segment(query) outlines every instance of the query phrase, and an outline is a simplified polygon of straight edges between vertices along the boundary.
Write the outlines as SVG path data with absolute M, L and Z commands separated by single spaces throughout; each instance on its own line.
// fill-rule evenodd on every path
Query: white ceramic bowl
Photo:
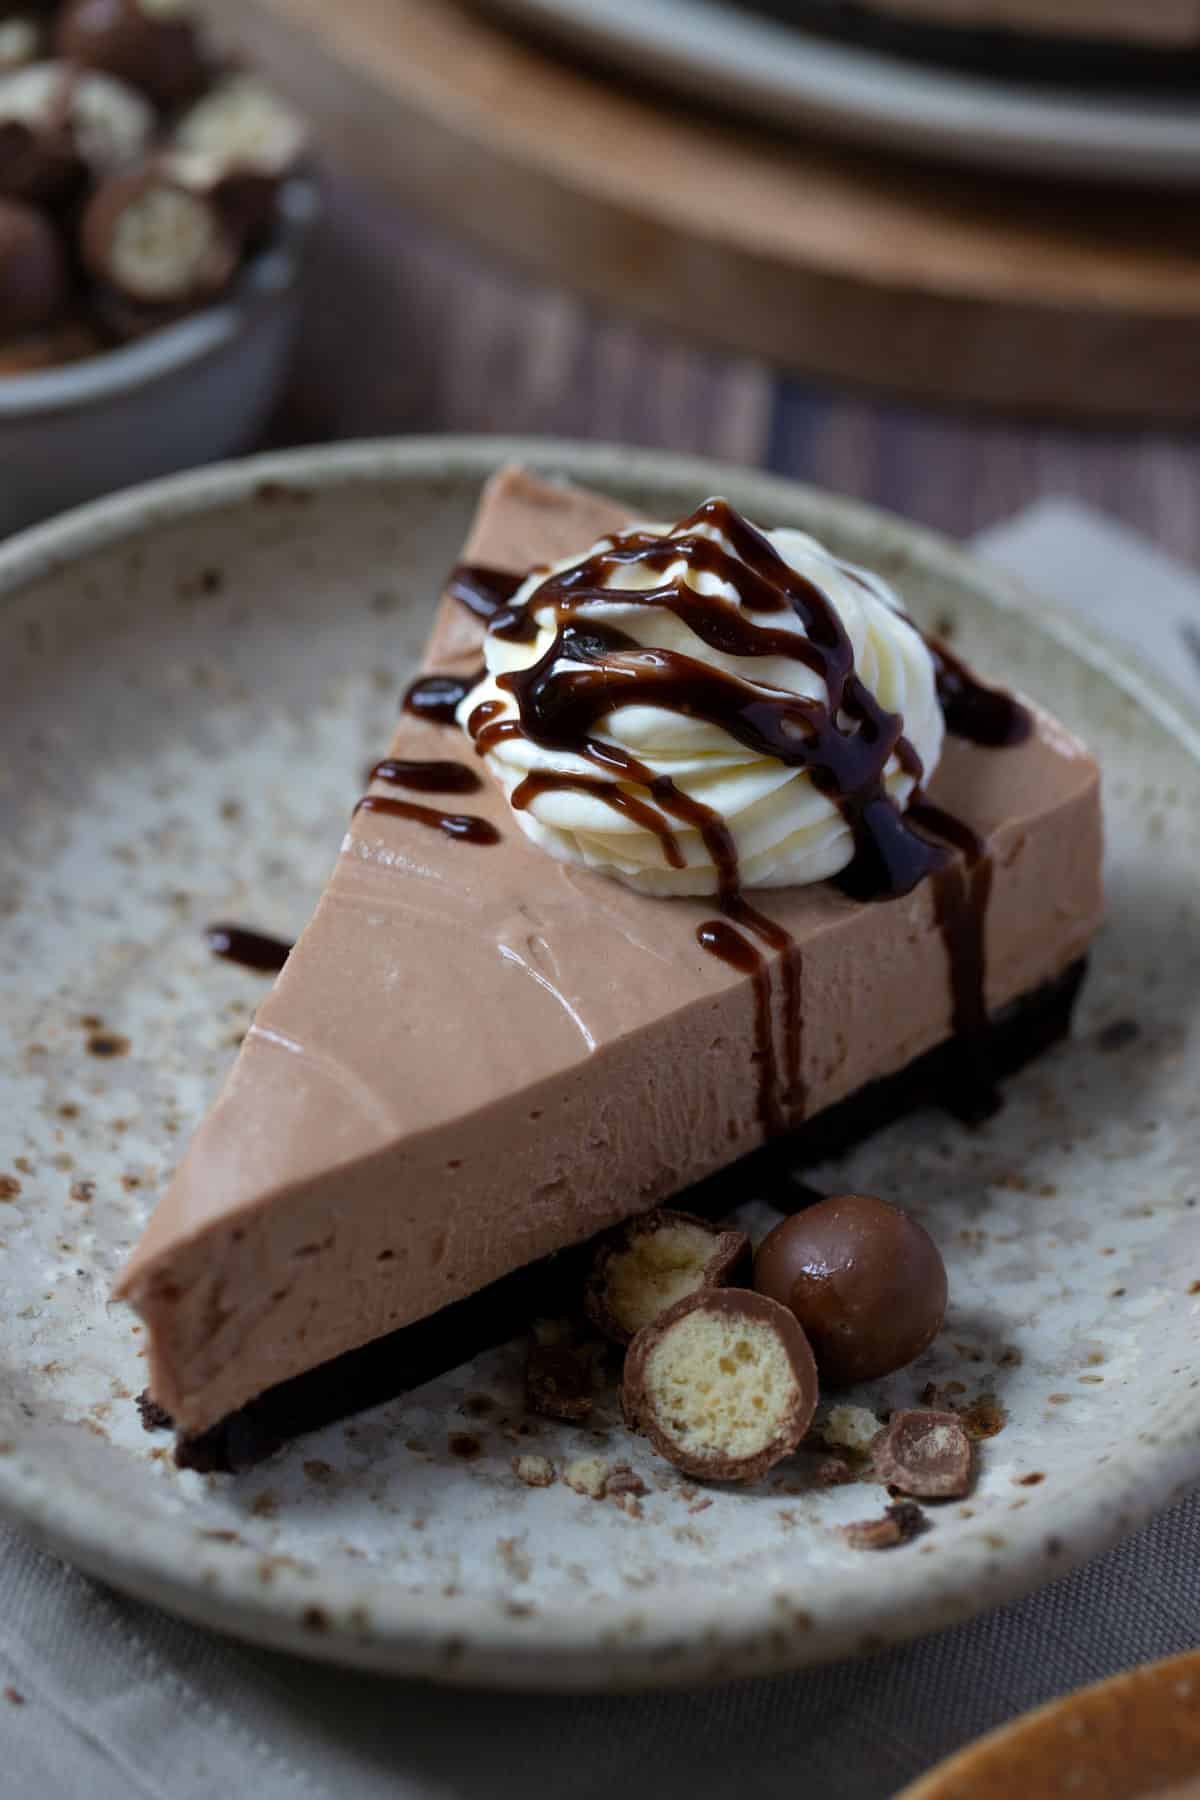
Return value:
M 145 479 L 225 457 L 249 446 L 277 396 L 297 320 L 302 249 L 319 204 L 313 183 L 295 179 L 283 190 L 281 227 L 272 245 L 252 260 L 227 300 L 126 346 L 58 368 L 0 378 L 0 536 L 67 508 Z

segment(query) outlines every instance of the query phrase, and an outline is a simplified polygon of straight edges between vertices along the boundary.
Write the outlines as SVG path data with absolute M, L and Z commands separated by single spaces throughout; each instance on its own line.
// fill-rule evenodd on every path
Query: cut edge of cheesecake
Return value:
M 115 1288 L 149 1326 L 150 1391 L 186 1437 L 203 1432 L 262 1393 L 454 1304 L 719 1170 L 762 1144 L 752 982 L 697 949 L 694 928 L 713 902 L 651 898 L 548 858 L 523 837 L 498 789 L 488 781 L 466 804 L 502 833 L 495 848 L 467 846 L 409 821 L 366 815 L 355 820 L 324 894 Z M 1040 711 L 1029 743 L 999 752 L 951 741 L 930 792 L 987 838 L 994 874 L 987 924 L 987 1007 L 994 1016 L 1055 981 L 1082 956 L 1101 918 L 1099 772 L 1083 747 Z M 901 899 L 863 907 L 827 886 L 762 893 L 760 903 L 791 932 L 805 1034 L 805 1081 L 815 1115 L 924 1059 L 950 1036 L 953 1002 L 929 883 Z M 513 574 L 581 552 L 631 518 L 617 503 L 505 468 L 487 484 L 463 557 Z M 478 664 L 483 628 L 460 605 L 442 599 L 423 667 L 462 675 Z M 396 728 L 391 755 L 474 760 L 462 733 L 405 715 Z

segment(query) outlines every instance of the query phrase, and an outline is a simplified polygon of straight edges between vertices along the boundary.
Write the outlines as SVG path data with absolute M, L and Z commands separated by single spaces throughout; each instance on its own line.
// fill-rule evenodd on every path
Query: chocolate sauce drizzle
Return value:
M 414 760 L 387 758 L 374 765 L 368 778 L 419 791 L 443 793 L 466 793 L 478 791 L 482 785 L 479 775 L 465 764 L 447 760 Z
M 214 955 L 249 968 L 265 972 L 278 972 L 284 965 L 293 947 L 290 943 L 235 924 L 217 923 L 207 927 L 205 933 L 208 946 Z
M 508 604 L 527 577 L 478 564 L 460 564 L 452 571 L 445 591 L 478 620 L 487 626 Z M 482 667 L 469 676 L 433 674 L 417 678 L 406 691 L 402 704 L 403 710 L 433 723 L 453 725 L 458 706 L 487 673 Z
M 1032 730 L 1032 718 L 1027 709 L 1010 693 L 987 686 L 940 639 L 921 633 L 934 663 L 937 690 L 947 729 L 952 734 L 984 747 L 997 748 L 1011 747 L 1027 740 Z
M 481 668 L 472 675 L 465 677 L 436 674 L 418 678 L 411 683 L 404 696 L 402 706 L 404 710 L 431 723 L 453 725 L 458 706 L 482 679 L 486 671 Z
M 480 846 L 489 846 L 500 842 L 500 834 L 490 822 L 475 815 L 451 813 L 419 803 L 386 796 L 367 794 L 355 806 L 355 815 L 363 811 L 408 819 L 439 831 L 448 837 Z M 446 760 L 413 760 L 388 758 L 376 764 L 370 772 L 370 779 L 418 791 L 441 793 L 464 793 L 476 791 L 482 786 L 478 775 L 465 765 Z
M 919 785 L 924 770 L 898 715 L 887 712 L 860 679 L 840 616 L 820 587 L 789 567 L 767 538 L 723 500 L 709 500 L 665 539 L 653 533 L 629 531 L 565 571 L 547 577 L 523 606 L 511 604 L 518 582 L 464 564 L 453 573 L 449 591 L 498 637 L 531 643 L 546 611 L 556 617 L 555 637 L 537 663 L 497 678 L 516 703 L 518 718 L 506 719 L 495 701 L 477 706 L 467 724 L 479 755 L 519 735 L 545 748 L 572 753 L 596 765 L 598 775 L 531 773 L 512 793 L 518 811 L 555 788 L 588 793 L 656 834 L 668 867 L 685 866 L 675 823 L 696 828 L 717 871 L 721 917 L 696 928 L 702 948 L 753 978 L 761 1115 L 768 1132 L 781 1131 L 803 1112 L 800 955 L 787 932 L 748 903 L 741 892 L 736 845 L 720 815 L 594 732 L 621 704 L 648 704 L 712 723 L 756 754 L 802 769 L 840 811 L 853 838 L 853 857 L 838 884 L 856 900 L 900 897 L 929 877 L 952 976 L 955 1030 L 970 1046 L 984 1029 L 984 925 L 992 872 L 985 846 L 968 827 L 919 795 L 903 815 L 885 789 L 885 771 L 892 756 Z M 824 700 L 770 691 L 676 651 L 649 649 L 609 625 L 576 615 L 589 605 L 611 599 L 614 574 L 632 567 L 665 577 L 649 588 L 621 589 L 621 603 L 670 611 L 711 648 L 734 657 L 782 656 L 807 666 L 824 684 Z M 1029 734 L 1029 716 L 1013 697 L 982 685 L 944 645 L 928 640 L 948 730 L 985 746 L 1013 745 Z M 770 965 L 759 944 L 778 953 L 783 1006 L 784 1072 L 780 1075 L 772 1025 Z M 738 606 L 666 572 L 680 563 L 734 587 Z M 990 1111 L 995 1093 L 986 1070 L 975 1071 L 973 1113 Z M 761 624 L 752 616 L 790 612 L 800 619 L 805 635 Z M 700 533 L 703 526 L 717 529 L 725 543 Z
M 453 569 L 446 587 L 447 594 L 483 623 L 489 625 L 499 612 L 506 607 L 528 576 L 483 565 L 463 563 Z

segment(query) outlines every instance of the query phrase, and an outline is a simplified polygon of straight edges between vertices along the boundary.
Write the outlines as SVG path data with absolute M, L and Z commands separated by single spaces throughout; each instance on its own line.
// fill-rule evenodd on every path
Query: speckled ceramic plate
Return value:
M 0 549 L 0 1505 L 41 1538 L 107 1581 L 212 1625 L 321 1656 L 442 1678 L 533 1686 L 627 1685 L 764 1671 L 871 1649 L 1010 1599 L 1110 1543 L 1200 1477 L 1200 1246 L 1196 1208 L 1200 1167 L 1200 729 L 1090 633 L 1051 614 L 941 541 L 850 503 L 743 472 L 607 448 L 432 441 L 304 453 L 180 478 L 75 515 Z M 698 1492 L 624 1434 L 609 1394 L 587 1428 L 522 1427 L 519 1349 L 502 1349 L 356 1421 L 322 1431 L 241 1479 L 178 1474 L 132 1405 L 144 1380 L 136 1322 L 107 1298 L 111 1279 L 246 1027 L 264 978 L 208 959 L 200 930 L 220 915 L 294 933 L 313 904 L 369 759 L 377 753 L 484 475 L 506 453 L 622 495 L 655 516 L 675 516 L 718 489 L 764 522 L 807 525 L 896 581 L 920 616 L 950 625 L 983 668 L 1044 698 L 1098 749 L 1107 771 L 1111 911 L 1070 1041 L 1014 1081 L 1003 1114 L 975 1134 L 934 1113 L 912 1118 L 862 1150 L 828 1180 L 881 1192 L 914 1209 L 945 1248 L 953 1304 L 946 1331 L 916 1367 L 855 1397 L 878 1412 L 938 1383 L 999 1432 L 982 1443 L 980 1480 L 968 1503 L 940 1509 L 925 1537 L 885 1556 L 851 1550 L 837 1527 L 880 1510 L 883 1491 L 863 1483 L 822 1492 L 800 1462 L 781 1465 L 757 1492 Z M 510 1465 L 520 1453 L 631 1462 L 649 1488 L 637 1506 L 519 1482 Z
M 1074 1793 L 1090 1800 L 1196 1800 L 1200 1793 L 1200 1653 L 1194 1652 L 1133 1670 L 1054 1702 L 1027 1715 L 969 1747 L 906 1790 L 897 1800 L 1010 1800 L 1015 1793 L 1027 1800 L 1060 1800 Z

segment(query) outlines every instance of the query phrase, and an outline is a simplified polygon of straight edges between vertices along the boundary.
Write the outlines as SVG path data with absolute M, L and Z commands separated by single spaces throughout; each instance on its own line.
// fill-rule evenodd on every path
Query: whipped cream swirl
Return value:
M 680 525 L 645 524 L 598 543 L 584 556 L 529 575 L 506 612 L 515 632 L 496 619 L 485 643 L 486 675 L 459 706 L 457 720 L 475 737 L 525 833 L 548 853 L 656 895 L 707 895 L 721 892 L 726 875 L 712 853 L 712 837 L 669 803 L 674 791 L 709 811 L 731 839 L 741 888 L 805 885 L 838 875 L 856 855 L 853 829 L 838 795 L 816 770 L 785 761 L 672 698 L 655 705 L 657 676 L 686 669 L 732 678 L 743 717 L 792 699 L 802 728 L 828 714 L 830 696 L 823 674 L 805 662 L 807 628 L 800 608 L 779 599 L 743 555 L 723 502 L 709 502 Z M 791 528 L 760 534 L 744 529 L 776 553 L 780 578 L 816 595 L 848 640 L 853 672 L 879 708 L 902 719 L 905 755 L 890 754 L 880 773 L 881 792 L 900 810 L 940 759 L 944 728 L 931 653 L 883 581 L 836 558 L 815 539 Z M 545 677 L 569 690 L 573 679 L 610 685 L 614 704 L 588 723 L 588 755 L 524 730 L 516 687 L 539 673 Z M 834 726 L 849 736 L 865 727 L 844 708 Z

